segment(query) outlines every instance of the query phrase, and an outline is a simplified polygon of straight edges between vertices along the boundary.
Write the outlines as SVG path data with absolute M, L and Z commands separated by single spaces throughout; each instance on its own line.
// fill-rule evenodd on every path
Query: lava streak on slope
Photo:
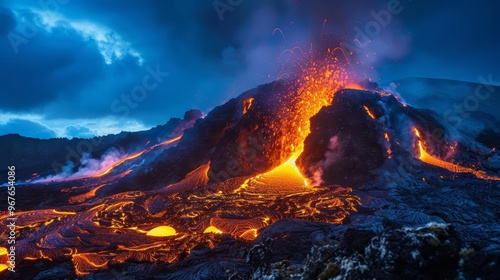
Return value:
M 500 180 L 500 177 L 497 177 L 489 175 L 485 172 L 481 170 L 477 170 L 470 168 L 461 166 L 453 163 L 447 162 L 431 155 L 424 149 L 424 142 L 418 129 L 417 128 L 413 128 L 414 133 L 418 140 L 418 144 L 419 154 L 418 158 L 422 161 L 431 165 L 433 165 L 441 168 L 446 169 L 454 173 L 469 173 L 474 175 L 478 178 L 486 180 Z
M 103 172 L 93 176 L 97 178 L 109 174 L 113 169 L 130 160 L 137 158 L 143 154 L 148 152 L 154 149 L 159 146 L 172 144 L 178 141 L 182 138 L 182 134 L 178 136 L 164 141 L 160 143 L 154 145 L 146 149 L 126 157 L 118 161 L 111 166 Z

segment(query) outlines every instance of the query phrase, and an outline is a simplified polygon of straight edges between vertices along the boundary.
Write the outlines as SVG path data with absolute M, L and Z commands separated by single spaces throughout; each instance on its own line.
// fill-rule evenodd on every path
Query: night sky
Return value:
M 285 60 L 294 59 L 281 53 L 295 46 L 317 50 L 344 42 L 357 48 L 356 59 L 363 57 L 359 70 L 381 84 L 407 77 L 433 77 L 477 82 L 477 77 L 491 75 L 500 85 L 500 22 L 498 1 L 432 1 L 402 0 L 372 1 L 228 0 L 172 1 L 42 0 L 38 1 L 9 0 L 0 2 L 0 135 L 11 133 L 40 138 L 61 137 L 83 137 L 146 129 L 166 122 L 171 117 L 182 117 L 185 111 L 195 108 L 207 113 L 210 109 L 247 90 L 276 78 Z M 358 31 L 362 29 L 364 36 L 371 31 L 370 42 L 364 42 Z M 369 23 L 376 20 L 377 14 L 381 20 L 377 29 Z

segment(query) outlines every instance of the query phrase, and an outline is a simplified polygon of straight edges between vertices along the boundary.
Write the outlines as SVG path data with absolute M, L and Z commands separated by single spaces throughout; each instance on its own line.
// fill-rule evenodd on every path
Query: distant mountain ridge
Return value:
M 104 153 L 113 147 L 119 150 L 129 151 L 139 146 L 144 147 L 150 141 L 149 145 L 153 145 L 160 142 L 173 135 L 180 134 L 182 130 L 193 125 L 196 120 L 202 116 L 201 112 L 197 110 L 191 110 L 185 113 L 184 118 L 172 118 L 165 124 L 157 126 L 149 130 L 134 132 L 122 132 L 118 134 L 113 134 L 95 137 L 89 139 L 79 138 L 68 139 L 64 138 L 40 139 L 22 136 L 18 134 L 11 134 L 0 136 L 0 172 L 6 171 L 8 166 L 12 165 L 16 166 L 18 180 L 26 180 L 32 177 L 32 173 L 37 173 L 41 176 L 59 173 L 63 165 L 69 160 L 75 164 L 75 168 L 78 168 L 80 159 L 84 153 L 90 153 L 93 158 L 98 158 Z
M 398 93 L 408 102 L 417 107 L 425 108 L 443 112 L 450 109 L 457 114 L 476 113 L 480 112 L 489 114 L 495 117 L 498 122 L 500 119 L 500 112 L 498 109 L 500 106 L 500 86 L 488 84 L 488 77 L 483 77 L 481 81 L 478 79 L 477 83 L 454 80 L 429 78 L 410 77 L 393 81 L 397 88 Z

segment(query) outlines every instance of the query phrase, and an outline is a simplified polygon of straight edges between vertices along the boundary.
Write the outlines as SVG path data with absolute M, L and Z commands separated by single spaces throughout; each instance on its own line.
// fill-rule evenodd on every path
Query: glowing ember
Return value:
M 391 158 L 392 157 L 392 153 L 390 139 L 389 135 L 386 131 L 384 134 L 384 138 L 386 139 L 388 147 L 387 145 L 387 154 L 388 158 Z
M 389 136 L 387 132 L 384 133 L 384 137 L 387 141 L 391 141 L 390 140 Z
M 145 234 L 148 236 L 163 237 L 174 236 L 177 234 L 175 229 L 169 226 L 160 226 L 153 229 L 152 229 Z
M 214 226 L 210 226 L 206 228 L 203 233 L 209 233 L 222 234 L 223 232 Z
M 414 127 L 414 132 L 418 139 L 419 155 L 419 159 L 424 162 L 438 167 L 443 168 L 455 173 L 470 173 L 481 179 L 490 180 L 500 180 L 500 178 L 493 176 L 488 175 L 486 172 L 479 170 L 475 170 L 471 168 L 461 166 L 456 164 L 450 163 L 435 157 L 426 152 L 423 146 L 423 141 L 418 130 Z

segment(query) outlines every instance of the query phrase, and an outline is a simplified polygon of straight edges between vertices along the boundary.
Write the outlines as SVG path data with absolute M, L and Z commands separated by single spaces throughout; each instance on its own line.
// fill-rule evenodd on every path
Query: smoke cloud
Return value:
M 74 173 L 74 163 L 70 161 L 62 168 L 62 172 L 58 174 L 54 175 L 50 175 L 44 178 L 37 179 L 31 183 L 61 182 L 96 176 L 105 172 L 109 168 L 127 156 L 120 152 L 115 149 L 111 149 L 103 155 L 100 159 L 96 159 L 92 158 L 90 154 L 86 153 L 82 156 L 78 170 Z

